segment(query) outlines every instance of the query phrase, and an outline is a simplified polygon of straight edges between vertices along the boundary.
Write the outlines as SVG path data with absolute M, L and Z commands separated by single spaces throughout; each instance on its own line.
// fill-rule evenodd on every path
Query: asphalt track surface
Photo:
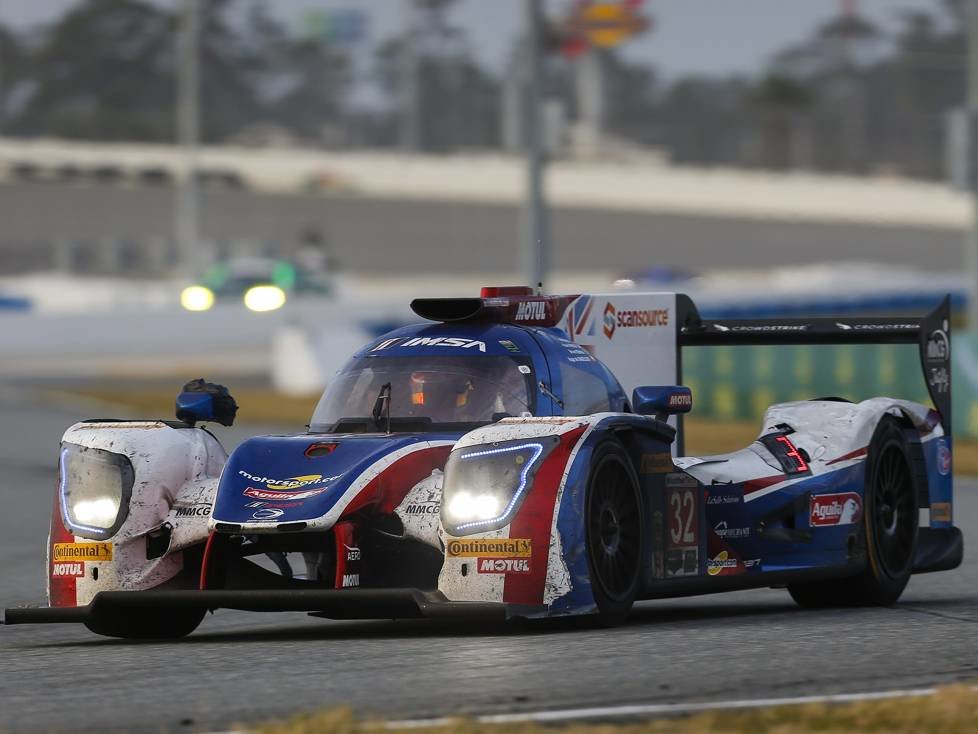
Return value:
M 872 261 L 931 270 L 953 270 L 962 267 L 964 232 L 952 229 L 698 216 L 579 208 L 552 209 L 551 269 L 564 272 L 630 272 L 655 266 L 670 266 L 696 271 L 712 268 L 756 268 L 825 262 Z M 203 196 L 203 234 L 217 242 L 245 241 L 284 254 L 292 252 L 303 229 L 313 225 L 323 233 L 342 269 L 355 273 L 440 275 L 471 272 L 512 273 L 520 271 L 521 209 L 513 205 L 363 198 L 352 195 L 271 195 L 245 191 L 207 191 Z M 38 183 L 0 183 L 0 268 L 10 272 L 53 265 L 50 243 L 65 239 L 82 242 L 110 238 L 155 244 L 168 239 L 172 231 L 173 192 L 166 188 Z
M 80 626 L 0 627 L 0 731 L 173 731 L 226 730 L 230 725 L 345 703 L 364 716 L 415 718 L 459 713 L 484 714 L 598 705 L 702 702 L 910 688 L 978 678 L 978 575 L 971 550 L 978 546 L 978 482 L 962 480 L 957 483 L 956 521 L 966 534 L 966 563 L 954 572 L 915 577 L 898 607 L 833 611 L 799 611 L 783 590 L 764 590 L 641 604 L 625 626 L 607 631 L 553 623 L 529 628 L 426 622 L 330 622 L 296 614 L 216 613 L 191 637 L 175 643 L 135 643 L 96 637 Z M 55 452 L 63 428 L 91 411 L 49 405 L 18 389 L 0 389 L 0 607 L 43 601 L 44 546 L 55 478 Z M 231 444 L 247 431 L 225 433 Z

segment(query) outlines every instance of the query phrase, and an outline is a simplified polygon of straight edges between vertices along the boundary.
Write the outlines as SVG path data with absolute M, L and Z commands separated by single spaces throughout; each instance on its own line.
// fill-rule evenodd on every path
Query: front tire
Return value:
M 818 608 L 842 606 L 892 605 L 899 599 L 911 576 L 916 548 L 919 513 L 910 444 L 904 429 L 896 418 L 885 415 L 878 425 L 870 443 L 866 469 L 863 521 L 867 561 L 865 569 L 858 575 L 842 579 L 811 583 L 788 584 L 788 592 L 801 607 Z
M 130 610 L 117 610 L 110 613 L 101 613 L 86 621 L 86 625 L 92 632 L 105 636 L 127 639 L 142 640 L 169 640 L 181 638 L 190 634 L 199 626 L 206 613 L 206 609 L 145 610 L 132 609 Z
M 173 640 L 189 635 L 199 626 L 206 614 L 206 610 L 199 608 L 156 609 L 129 608 L 99 609 L 97 602 L 85 623 L 90 631 L 104 636 L 136 640 Z M 202 544 L 183 550 L 183 569 L 176 577 L 156 588 L 162 591 L 171 590 L 195 590 L 199 588 L 201 563 L 204 550 Z
M 615 441 L 608 441 L 597 448 L 593 455 L 586 496 L 586 541 L 592 592 L 598 609 L 600 623 L 611 626 L 624 621 L 636 598 L 641 584 L 641 560 L 643 556 L 643 515 L 637 476 L 625 450 Z

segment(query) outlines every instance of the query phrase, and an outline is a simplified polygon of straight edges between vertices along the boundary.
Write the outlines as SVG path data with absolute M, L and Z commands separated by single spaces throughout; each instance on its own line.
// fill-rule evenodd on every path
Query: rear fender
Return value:
M 945 429 L 937 412 L 927 406 L 915 402 L 885 397 L 879 397 L 856 403 L 821 401 L 805 401 L 774 405 L 765 413 L 763 434 L 783 423 L 790 425 L 798 435 L 796 444 L 814 447 L 828 468 L 842 467 L 843 462 L 865 460 L 873 434 L 883 416 L 890 415 L 901 420 L 912 433 L 910 438 L 916 464 L 915 479 L 919 488 L 919 503 L 921 508 L 930 508 L 929 526 L 935 528 L 950 528 L 952 523 L 951 437 Z
M 945 430 L 938 412 L 926 406 L 908 401 L 879 398 L 859 403 L 862 420 L 860 436 L 871 435 L 886 414 L 900 419 L 910 446 L 914 482 L 920 510 L 920 525 L 914 573 L 953 569 L 960 564 L 963 553 L 961 533 L 953 524 L 952 440 L 950 432 Z
M 221 443 L 204 429 L 179 427 L 159 421 L 76 423 L 63 435 L 62 446 L 70 444 L 106 451 L 125 456 L 132 466 L 134 480 L 125 521 L 111 537 L 97 540 L 76 534 L 83 531 L 69 528 L 64 505 L 66 488 L 60 474 L 54 505 L 48 549 L 48 595 L 52 606 L 86 605 L 99 591 L 155 588 L 173 579 L 183 570 L 183 550 L 206 541 L 208 521 L 221 470 L 227 457 Z

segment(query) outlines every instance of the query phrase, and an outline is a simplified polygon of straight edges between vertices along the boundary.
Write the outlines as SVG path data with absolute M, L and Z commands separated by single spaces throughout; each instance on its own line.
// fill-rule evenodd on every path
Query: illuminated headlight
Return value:
M 132 465 L 126 456 L 103 450 L 65 443 L 62 447 L 59 465 L 59 499 L 63 518 L 68 529 L 77 536 L 103 541 L 113 536 L 127 517 L 134 478 Z
M 209 288 L 202 286 L 189 286 L 182 291 L 180 297 L 181 304 L 184 309 L 197 312 L 209 310 L 214 304 L 215 298 L 214 294 Z
M 260 285 L 249 288 L 244 295 L 244 302 L 247 308 L 256 312 L 265 312 L 275 310 L 282 307 L 286 301 L 286 295 L 284 291 L 277 286 L 271 285 Z
M 451 453 L 445 469 L 442 510 L 442 524 L 453 535 L 462 535 L 496 529 L 509 523 L 532 486 L 534 476 L 548 453 L 559 441 L 558 437 L 549 436 L 529 440 L 509 441 L 457 449 Z

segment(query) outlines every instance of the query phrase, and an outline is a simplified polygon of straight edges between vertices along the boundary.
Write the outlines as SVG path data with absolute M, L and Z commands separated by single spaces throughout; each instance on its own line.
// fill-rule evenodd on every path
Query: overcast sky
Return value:
M 645 0 L 645 12 L 655 20 L 653 31 L 625 45 L 626 56 L 655 64 L 660 72 L 670 78 L 689 73 L 755 73 L 775 51 L 806 37 L 819 24 L 838 12 L 841 0 Z M 522 22 L 522 0 L 461 0 L 452 19 L 468 30 L 479 55 L 498 70 Z M 302 14 L 309 9 L 364 8 L 369 14 L 369 45 L 404 27 L 406 0 L 275 0 L 268 5 L 286 22 L 296 27 Z M 50 22 L 78 0 L 0 0 L 0 22 L 20 27 Z M 860 13 L 892 31 L 902 10 L 937 10 L 939 0 L 857 0 Z M 545 0 L 554 15 L 570 4 L 569 0 Z

